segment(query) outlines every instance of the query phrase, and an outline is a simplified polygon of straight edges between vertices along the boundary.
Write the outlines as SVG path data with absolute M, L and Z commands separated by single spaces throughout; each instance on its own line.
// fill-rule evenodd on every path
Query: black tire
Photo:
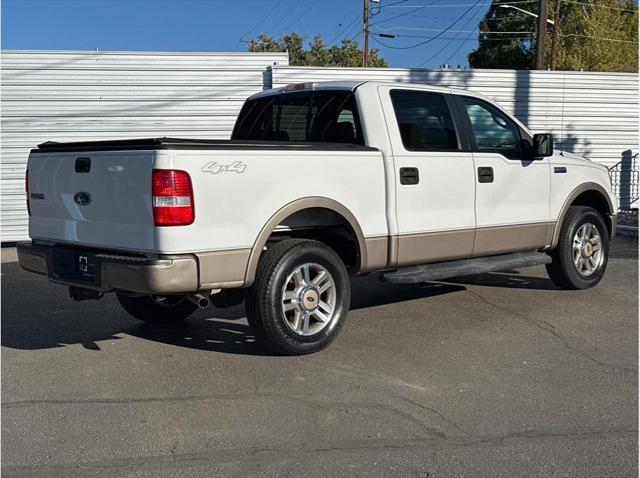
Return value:
M 336 337 L 344 324 L 350 306 L 350 280 L 344 264 L 338 255 L 329 247 L 318 241 L 298 239 L 287 239 L 270 246 L 262 255 L 257 268 L 255 283 L 246 291 L 245 308 L 248 320 L 258 339 L 275 353 L 286 355 L 301 355 L 319 351 L 328 346 Z M 306 335 L 294 331 L 294 327 L 284 311 L 282 303 L 283 292 L 295 279 L 288 280 L 293 273 L 305 264 L 322 267 L 328 272 L 333 283 L 332 292 L 335 304 L 332 314 L 327 322 L 315 322 L 316 326 L 325 327 L 314 333 L 308 326 Z M 324 296 L 317 296 L 318 305 L 322 302 Z M 301 304 L 305 301 L 297 301 Z
M 550 278 L 559 288 L 572 290 L 583 289 L 595 286 L 602 278 L 607 266 L 609 251 L 609 232 L 603 218 L 599 212 L 592 208 L 584 206 L 571 206 L 566 215 L 561 230 L 557 247 L 550 254 L 554 262 L 545 265 Z M 579 229 L 586 224 L 595 225 L 599 233 L 601 250 L 603 256 L 595 270 L 589 275 L 581 274 L 574 262 L 574 239 Z
M 121 305 L 132 317 L 150 324 L 165 324 L 178 322 L 192 315 L 197 310 L 198 306 L 186 299 L 184 295 L 167 296 L 162 300 L 155 299 L 150 296 L 132 296 L 117 292 L 117 298 Z

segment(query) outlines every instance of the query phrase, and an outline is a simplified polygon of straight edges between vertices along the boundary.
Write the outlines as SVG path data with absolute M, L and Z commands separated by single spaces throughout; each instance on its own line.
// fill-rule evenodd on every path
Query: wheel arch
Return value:
M 265 246 L 275 231 L 277 226 L 296 214 L 306 210 L 321 209 L 330 211 L 338 215 L 349 228 L 355 240 L 357 260 L 357 271 L 364 270 L 367 263 L 367 249 L 364 235 L 360 226 L 353 213 L 344 205 L 330 198 L 313 196 L 295 200 L 280 208 L 267 222 L 262 228 L 251 248 L 243 285 L 247 287 L 253 284 L 259 260 Z
M 581 184 L 572 191 L 564 202 L 554 228 L 551 245 L 551 248 L 555 248 L 559 241 L 560 234 L 564 220 L 569 208 L 572 206 L 579 205 L 592 207 L 602 214 L 608 229 L 610 237 L 613 237 L 615 232 L 614 222 L 611 217 L 615 214 L 614 207 L 608 193 L 600 184 L 590 182 Z

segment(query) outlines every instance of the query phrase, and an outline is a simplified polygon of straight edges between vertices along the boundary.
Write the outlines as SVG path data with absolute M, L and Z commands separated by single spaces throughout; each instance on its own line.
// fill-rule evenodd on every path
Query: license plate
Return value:
M 95 254 L 84 250 L 66 246 L 56 246 L 53 253 L 54 277 L 63 280 L 72 282 L 85 283 L 93 285 L 99 285 L 100 272 L 100 263 Z
M 91 258 L 87 255 L 78 254 L 77 261 L 78 271 L 82 277 L 94 279 L 95 278 L 96 266 L 90 259 Z

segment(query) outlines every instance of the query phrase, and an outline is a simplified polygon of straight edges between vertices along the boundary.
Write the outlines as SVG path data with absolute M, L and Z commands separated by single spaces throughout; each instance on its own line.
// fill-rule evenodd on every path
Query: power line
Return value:
M 491 41 L 505 41 L 520 40 L 525 37 L 501 37 L 499 38 L 492 38 Z M 457 36 L 444 36 L 442 37 L 438 37 L 438 39 L 445 40 L 462 41 L 466 39 Z M 389 48 L 393 48 L 393 47 L 380 41 L 376 36 L 372 36 L 372 40 L 373 39 L 380 45 Z M 435 38 L 434 36 L 430 38 Z M 533 35 L 529 35 L 530 37 Z
M 447 32 L 451 29 L 465 16 L 474 8 L 479 5 L 481 0 L 478 0 L 466 10 L 454 21 L 448 26 L 433 37 L 427 39 L 423 41 L 410 46 L 400 47 L 395 47 L 387 45 L 382 44 L 389 48 L 401 50 L 414 48 L 428 43 L 436 39 L 440 38 L 443 34 Z
M 260 25 L 266 21 L 269 16 L 273 13 L 282 2 L 284 0 L 278 0 L 278 1 L 274 3 L 273 7 L 269 10 L 267 14 L 262 17 L 253 27 L 240 37 L 240 38 L 244 38 L 249 34 L 255 31 Z
M 360 18 L 359 12 L 356 16 L 346 27 L 342 24 L 340 26 L 337 33 L 336 34 L 331 41 L 328 42 L 327 45 L 328 46 L 332 45 L 339 37 L 348 31 L 350 31 Z
M 444 63 L 448 63 L 451 58 L 458 52 L 474 32 L 479 30 L 479 26 L 473 30 L 469 31 L 465 39 L 456 49 L 449 57 Z M 427 63 L 440 54 L 445 50 L 452 44 L 454 40 L 450 40 L 440 51 L 436 53 L 418 65 L 420 67 Z M 472 13 L 469 17 L 465 23 L 462 28 L 466 28 L 473 19 L 476 18 L 477 13 Z M 482 13 L 482 8 L 480 7 L 478 11 Z M 457 33 L 455 37 L 458 37 Z
M 318 2 L 314 2 L 311 6 L 304 11 L 294 20 L 288 24 L 285 28 L 282 29 L 286 34 L 289 28 L 290 28 L 310 12 L 318 5 Z
M 601 8 L 620 11 L 625 12 L 636 13 L 639 11 L 636 9 L 627 9 L 618 7 L 614 7 L 600 4 L 593 3 L 593 4 L 582 2 L 574 0 L 560 0 L 564 3 L 568 3 L 580 5 L 586 7 Z
M 412 10 L 408 12 L 402 13 L 389 18 L 379 20 L 371 23 L 372 26 L 381 23 L 390 21 L 407 15 L 411 14 L 420 10 L 431 6 L 440 1 L 441 0 L 435 0 L 430 3 L 426 5 L 420 6 L 413 6 L 416 7 Z M 393 5 L 389 5 L 386 7 L 388 7 Z
M 473 32 L 472 30 L 472 32 L 468 34 L 460 44 L 447 59 L 446 59 L 444 63 L 448 64 L 451 60 L 461 49 L 467 42 L 470 38 Z
M 415 8 L 419 9 L 428 8 L 438 8 L 461 7 L 467 7 L 471 5 L 469 2 L 465 4 L 445 4 L 435 5 L 431 4 L 422 6 L 413 5 L 409 5 L 400 7 L 395 8 Z M 520 0 L 518 1 L 508 2 L 509 5 L 521 4 L 530 3 L 536 2 L 538 0 Z M 483 3 L 477 5 L 481 6 L 490 6 L 494 3 Z
M 383 32 L 400 29 L 407 30 L 414 30 L 425 31 L 440 32 L 442 29 L 437 29 L 405 27 L 391 27 L 393 28 L 381 29 L 378 30 Z M 516 31 L 482 31 L 478 33 L 491 34 L 531 34 L 536 32 Z M 430 38 L 425 36 L 416 35 L 394 34 L 392 35 L 397 37 L 420 38 Z M 478 31 L 478 27 L 473 30 L 448 30 L 452 33 L 465 33 L 474 32 Z M 463 28 L 467 26 L 473 18 L 473 15 L 463 26 Z
M 269 29 L 269 33 L 273 33 L 280 24 L 284 21 L 296 10 L 297 6 L 302 4 L 302 2 L 298 2 L 290 9 L 286 12 L 284 16 L 283 16 Z
M 619 39 L 607 38 L 576 34 L 564 34 L 560 33 L 560 36 L 565 37 L 575 37 L 591 39 L 602 41 L 607 41 L 624 43 L 628 43 L 635 44 L 637 47 L 639 42 L 635 41 L 625 40 Z
M 386 8 L 394 6 L 400 4 L 405 3 L 409 0 L 401 0 L 394 3 L 386 5 L 380 5 L 381 9 L 382 7 Z

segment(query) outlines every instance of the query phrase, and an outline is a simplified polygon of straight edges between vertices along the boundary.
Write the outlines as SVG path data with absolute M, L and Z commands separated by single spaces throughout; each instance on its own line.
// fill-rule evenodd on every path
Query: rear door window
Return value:
M 403 145 L 408 151 L 456 151 L 460 150 L 453 121 L 444 94 L 411 90 L 392 90 L 390 94 Z

